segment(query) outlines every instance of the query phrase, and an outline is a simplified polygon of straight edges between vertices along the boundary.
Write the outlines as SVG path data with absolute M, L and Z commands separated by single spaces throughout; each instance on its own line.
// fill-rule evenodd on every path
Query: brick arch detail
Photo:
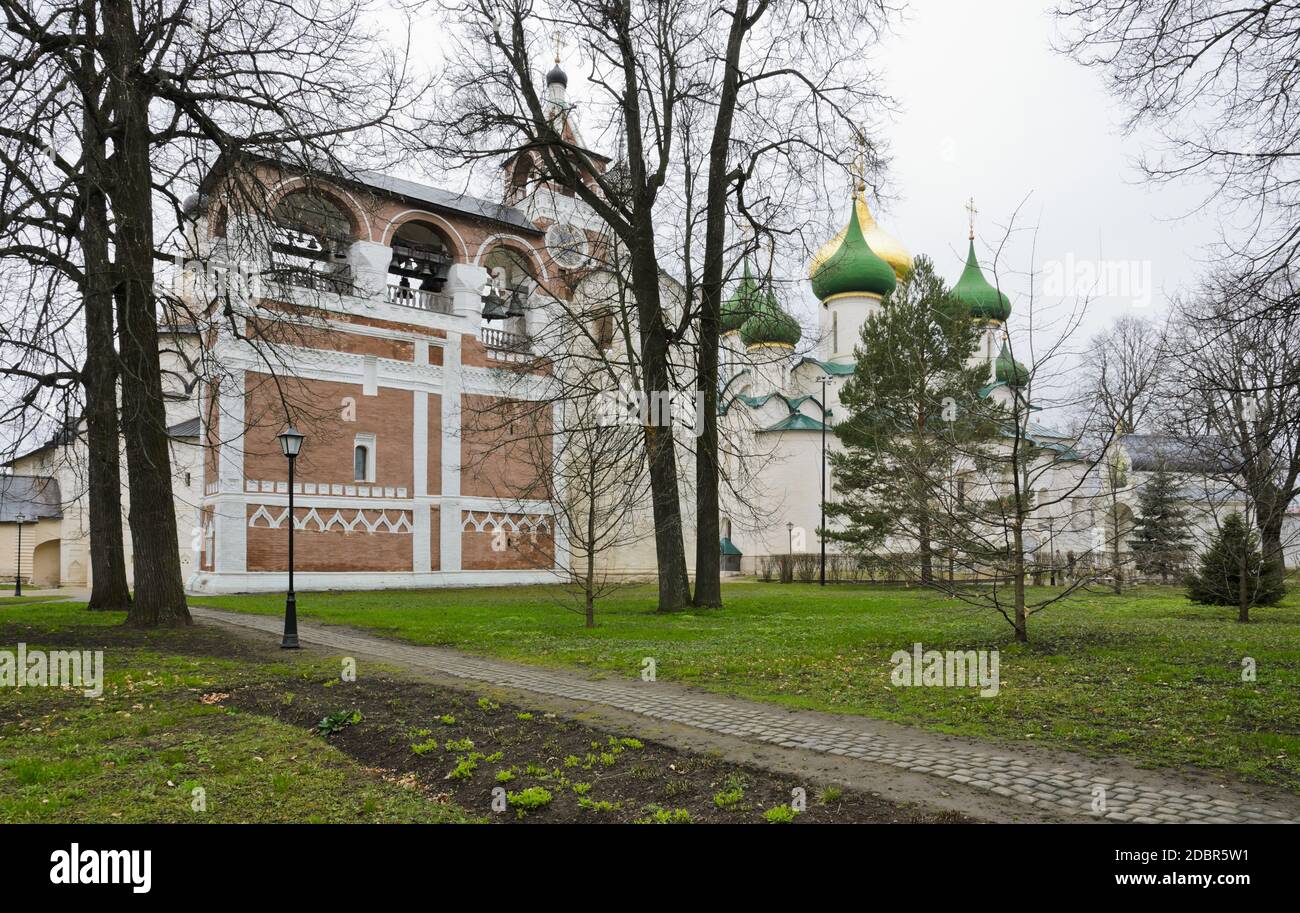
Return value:
M 350 221 L 352 227 L 350 240 L 373 240 L 373 226 L 364 209 L 353 195 L 345 189 L 336 186 L 317 182 L 313 183 L 302 177 L 294 177 L 283 180 L 272 189 L 269 195 L 269 210 L 273 211 L 283 197 L 298 191 L 308 191 L 326 197 L 338 207 Z
M 468 246 L 462 234 L 450 221 L 436 214 L 424 210 L 410 209 L 397 214 L 390 219 L 388 225 L 380 234 L 379 243 L 391 246 L 393 236 L 400 227 L 408 222 L 419 221 L 428 222 L 444 234 L 455 245 L 454 258 L 455 262 L 463 263 L 468 262 Z

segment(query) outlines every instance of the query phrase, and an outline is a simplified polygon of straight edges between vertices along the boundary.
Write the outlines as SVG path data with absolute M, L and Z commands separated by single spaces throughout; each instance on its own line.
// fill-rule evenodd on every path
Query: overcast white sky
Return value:
M 1100 75 L 1051 50 L 1057 24 L 1048 14 L 1048 0 L 1000 0 L 995 4 L 953 0 L 916 0 L 882 50 L 880 62 L 886 90 L 904 106 L 888 133 L 893 161 L 889 190 L 896 196 L 877 217 L 914 252 L 928 252 L 951 280 L 958 276 L 965 256 L 965 200 L 973 194 L 979 212 L 976 229 L 982 240 L 994 242 L 1021 200 L 1032 193 L 1022 215 L 1025 224 L 1039 226 L 1036 258 L 1040 269 L 1052 261 L 1134 261 L 1150 265 L 1150 312 L 1160 312 L 1168 295 L 1194 283 L 1206 245 L 1216 239 L 1215 221 L 1201 214 L 1181 219 L 1201 202 L 1197 187 L 1147 186 L 1133 162 L 1149 139 L 1120 133 L 1123 114 L 1103 88 Z M 1090 305 L 1085 334 L 1134 309 L 1127 289 L 1098 289 L 1126 293 L 1101 297 Z M 1029 236 L 1019 238 L 1007 254 L 1007 269 L 1026 271 L 1030 263 Z M 1004 276 L 1015 305 L 1026 293 L 1024 277 Z

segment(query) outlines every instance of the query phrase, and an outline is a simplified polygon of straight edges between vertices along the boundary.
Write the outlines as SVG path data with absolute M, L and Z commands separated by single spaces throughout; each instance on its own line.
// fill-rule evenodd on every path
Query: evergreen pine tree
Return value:
M 1258 536 L 1246 523 L 1240 513 L 1234 512 L 1225 519 L 1217 535 L 1201 557 L 1198 570 L 1187 578 L 1188 599 L 1197 603 L 1239 607 L 1239 621 L 1248 621 L 1250 607 L 1276 604 L 1285 593 L 1281 569 L 1273 562 L 1264 562 Z
M 1179 498 L 1177 478 L 1161 464 L 1140 490 L 1138 520 L 1129 541 L 1139 572 L 1150 575 L 1158 574 L 1164 583 L 1178 574 L 1191 550 L 1187 518 Z
M 991 432 L 982 417 L 987 410 L 978 393 L 988 379 L 988 364 L 968 365 L 982 335 L 965 306 L 953 297 L 928 256 L 917 256 L 912 272 L 882 301 L 881 310 L 865 322 L 855 353 L 855 371 L 842 390 L 839 399 L 849 415 L 835 427 L 846 449 L 832 456 L 838 501 L 827 506 L 827 516 L 842 518 L 845 527 L 826 536 L 861 554 L 873 554 L 889 538 L 915 544 L 916 555 L 907 555 L 905 572 L 918 572 L 922 582 L 933 582 L 936 542 L 941 551 L 953 546 L 942 528 L 946 513 L 941 501 L 951 492 L 954 455 L 961 443 Z

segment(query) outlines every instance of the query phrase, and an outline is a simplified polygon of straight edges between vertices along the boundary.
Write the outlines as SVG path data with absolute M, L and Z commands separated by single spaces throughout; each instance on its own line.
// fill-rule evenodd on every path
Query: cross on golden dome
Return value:
M 853 187 L 854 193 L 862 193 L 865 189 L 866 155 L 866 139 L 863 130 L 854 130 L 856 151 L 852 166 Z

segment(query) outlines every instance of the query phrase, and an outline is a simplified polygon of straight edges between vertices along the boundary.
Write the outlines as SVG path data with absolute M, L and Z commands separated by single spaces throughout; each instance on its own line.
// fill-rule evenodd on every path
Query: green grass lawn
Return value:
M 637 676 L 644 656 L 655 658 L 659 677 L 782 704 L 884 718 L 947 732 L 1101 753 L 1122 753 L 1145 765 L 1212 767 L 1300 792 L 1300 594 L 1292 593 L 1279 607 L 1257 610 L 1252 624 L 1236 624 L 1233 611 L 1192 605 L 1173 589 L 1144 588 L 1119 597 L 1103 594 L 1080 595 L 1030 618 L 1030 645 L 1015 645 L 1001 616 L 968 608 L 927 590 L 739 582 L 724 586 L 725 609 L 655 615 L 652 587 L 632 587 L 605 601 L 595 630 L 584 630 L 580 618 L 562 607 L 554 588 L 536 587 L 354 593 L 299 593 L 298 610 L 303 618 L 366 629 L 383 635 L 530 662 Z M 996 698 L 979 698 L 973 689 L 890 687 L 891 653 L 920 641 L 926 649 L 1000 649 L 1001 692 Z M 202 597 L 194 602 L 266 615 L 283 612 L 283 596 Z M 1257 682 L 1241 681 L 1242 658 L 1256 662 Z
M 136 632 L 121 628 L 122 613 L 91 613 L 78 603 L 9 603 L 0 608 L 1 649 L 13 651 L 20 640 L 31 649 L 75 648 L 105 651 L 104 691 L 100 699 L 86 698 L 81 691 L 46 687 L 0 688 L 0 822 L 427 822 L 464 820 L 463 811 L 368 773 L 324 739 L 267 717 L 240 713 L 201 699 L 215 690 L 259 681 L 275 681 L 291 699 L 293 683 L 307 677 L 337 676 L 337 663 L 326 669 L 307 663 L 274 663 L 236 654 L 205 656 L 207 649 L 230 652 L 228 637 L 215 630 Z M 195 811 L 196 788 L 202 788 L 206 809 Z

